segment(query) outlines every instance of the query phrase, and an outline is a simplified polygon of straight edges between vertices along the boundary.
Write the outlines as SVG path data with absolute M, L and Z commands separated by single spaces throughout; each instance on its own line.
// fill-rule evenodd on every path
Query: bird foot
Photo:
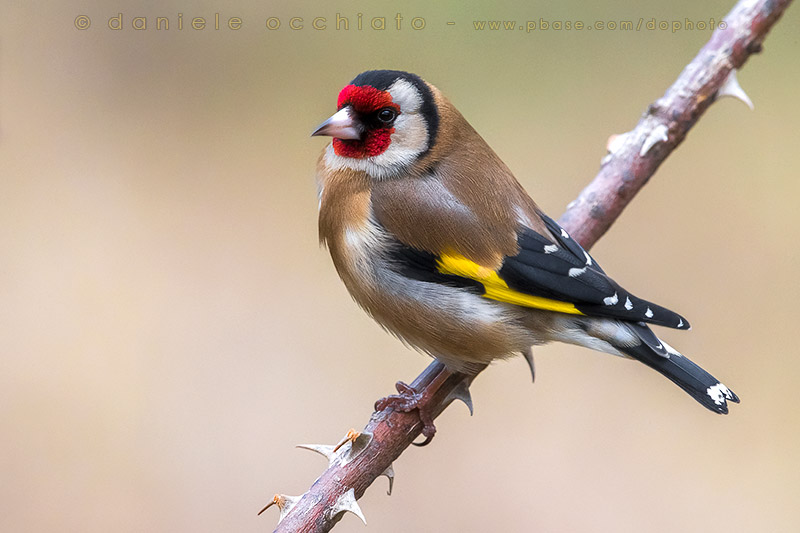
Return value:
M 376 411 L 382 411 L 388 408 L 398 411 L 407 413 L 412 411 L 417 410 L 421 421 L 423 425 L 422 434 L 426 439 L 419 444 L 413 443 L 417 446 L 424 446 L 431 442 L 436 430 L 431 412 L 426 408 L 431 397 L 423 392 L 418 392 L 412 387 L 402 382 L 397 382 L 396 387 L 399 394 L 386 397 L 379 400 L 375 403 L 375 407 Z

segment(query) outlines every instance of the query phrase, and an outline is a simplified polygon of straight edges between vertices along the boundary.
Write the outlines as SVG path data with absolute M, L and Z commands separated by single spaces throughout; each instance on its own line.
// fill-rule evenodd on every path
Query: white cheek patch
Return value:
M 387 150 L 380 154 L 371 158 L 376 165 L 387 167 L 408 166 L 422 153 L 427 149 L 428 135 L 425 122 L 421 115 L 414 113 L 405 113 L 401 111 L 394 124 L 395 131 L 391 136 L 391 142 Z
M 389 150 L 378 156 L 359 158 L 346 157 L 336 154 L 332 144 L 329 144 L 325 151 L 324 160 L 327 167 L 332 170 L 347 170 L 360 171 L 364 172 L 374 179 L 385 179 L 397 176 L 402 175 L 407 165 L 413 161 L 413 157 L 405 163 L 397 166 L 385 166 L 384 159 L 378 159 L 386 154 Z
M 428 134 L 426 122 L 419 112 L 423 102 L 422 96 L 417 88 L 411 83 L 404 79 L 398 79 L 388 89 L 393 101 L 400 107 L 400 112 L 394 124 L 394 132 L 391 137 L 391 143 L 386 151 L 371 159 L 380 166 L 405 166 L 412 163 L 416 157 L 428 148 Z
M 403 112 L 414 113 L 418 112 L 422 104 L 422 97 L 416 87 L 411 83 L 404 79 L 398 79 L 389 87 L 388 91 L 392 97 L 392 101 L 398 105 Z

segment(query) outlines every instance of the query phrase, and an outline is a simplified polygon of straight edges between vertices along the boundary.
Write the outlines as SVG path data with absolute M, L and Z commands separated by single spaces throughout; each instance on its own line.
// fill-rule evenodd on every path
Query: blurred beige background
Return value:
M 325 467 L 323 459 L 293 447 L 300 442 L 334 443 L 351 427 L 363 427 L 375 399 L 391 392 L 396 379 L 410 380 L 429 362 L 376 327 L 351 301 L 317 242 L 314 163 L 325 141 L 307 135 L 333 111 L 338 90 L 363 69 L 394 68 L 414 71 L 440 87 L 504 159 L 545 210 L 557 217 L 597 170 L 608 135 L 632 129 L 647 104 L 659 97 L 711 32 L 474 31 L 471 20 L 720 20 L 731 1 L 694 2 L 504 2 L 491 7 L 475 2 L 348 2 L 297 5 L 289 2 L 185 2 L 74 1 L 45 8 L 3 1 L 0 9 L 0 531 L 272 531 L 278 513 L 255 514 L 275 492 L 301 494 Z M 800 531 L 800 411 L 797 406 L 800 239 L 798 124 L 800 120 L 800 11 L 794 6 L 739 76 L 757 110 L 727 98 L 714 106 L 593 252 L 608 271 L 630 289 L 685 314 L 695 326 L 691 332 L 662 331 L 666 339 L 729 384 L 743 399 L 728 417 L 714 416 L 645 366 L 563 345 L 536 349 L 538 377 L 533 387 L 522 359 L 496 364 L 474 384 L 475 417 L 455 405 L 438 420 L 439 434 L 429 448 L 410 450 L 396 462 L 395 494 L 388 498 L 383 478 L 360 501 L 370 526 L 348 515 L 336 529 L 341 532 L 470 531 L 755 531 Z M 155 16 L 215 17 L 243 19 L 242 30 L 155 30 Z M 387 17 L 388 30 L 314 31 L 307 26 L 318 15 L 333 25 L 337 11 L 355 24 L 357 14 Z M 107 30 L 107 19 L 122 12 L 124 30 Z M 147 31 L 129 29 L 134 16 L 148 16 Z M 283 20 L 280 30 L 268 32 L 263 23 L 271 15 Z M 305 30 L 288 30 L 291 16 L 305 17 Z M 75 29 L 77 15 L 90 16 L 90 29 Z M 425 18 L 425 30 L 410 30 L 412 17 Z M 397 12 L 404 16 L 402 31 L 392 27 Z

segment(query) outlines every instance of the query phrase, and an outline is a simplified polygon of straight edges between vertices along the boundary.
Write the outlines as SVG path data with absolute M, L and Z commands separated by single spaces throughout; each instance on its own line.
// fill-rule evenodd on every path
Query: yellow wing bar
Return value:
M 485 297 L 499 301 L 521 306 L 570 314 L 584 315 L 574 305 L 570 303 L 527 294 L 511 289 L 503 279 L 494 270 L 480 265 L 460 255 L 454 254 L 443 254 L 437 262 L 437 270 L 444 274 L 449 274 L 471 279 L 480 282 L 485 288 Z

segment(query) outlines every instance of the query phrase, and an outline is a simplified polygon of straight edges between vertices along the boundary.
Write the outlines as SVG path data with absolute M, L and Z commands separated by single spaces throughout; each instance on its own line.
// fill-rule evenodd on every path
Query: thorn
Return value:
M 356 438 L 352 442 L 348 456 L 348 461 L 352 460 L 357 456 L 369 445 L 372 440 L 372 434 L 365 432 L 360 432 Z
M 334 453 L 340 449 L 346 442 L 351 442 L 351 443 L 355 442 L 358 437 L 360 437 L 361 433 L 356 431 L 351 428 L 347 433 L 345 437 L 334 447 L 333 451 Z
M 650 133 L 644 142 L 640 150 L 639 155 L 640 157 L 644 157 L 654 146 L 660 142 L 668 140 L 668 127 L 663 124 L 658 124 Z
M 532 352 L 532 348 L 529 347 L 521 353 L 526 361 L 530 369 L 532 380 L 532 382 L 535 382 L 535 368 L 533 356 Z
M 258 515 L 260 515 L 270 507 L 273 505 L 277 505 L 281 510 L 285 504 L 285 499 L 281 495 L 276 493 L 270 503 L 269 503 L 258 512 Z
M 295 447 L 313 451 L 327 458 L 329 462 L 329 466 L 333 464 L 336 458 L 335 450 L 335 446 L 328 445 L 306 444 L 299 444 Z
M 285 517 L 301 498 L 301 496 L 291 496 L 280 494 L 275 494 L 271 502 L 264 507 L 258 514 L 259 515 L 275 504 L 280 509 L 279 522 Z
M 367 447 L 372 439 L 372 434 L 365 432 L 358 432 L 351 428 L 342 440 L 336 445 L 299 444 L 296 447 L 313 451 L 327 458 L 329 462 L 329 466 L 334 464 L 335 461 L 341 457 L 344 463 L 351 461 Z M 349 441 L 351 445 L 346 452 L 336 453 Z
M 649 115 L 653 115 L 660 111 L 663 107 L 663 103 L 661 99 L 659 99 L 659 100 L 653 103 L 649 104 L 646 110 L 646 114 Z
M 627 132 L 622 134 L 613 134 L 608 137 L 606 146 L 607 152 L 612 154 L 616 152 L 621 146 L 624 143 Z
M 366 520 L 356 500 L 353 487 L 339 497 L 331 510 L 331 517 L 334 517 L 340 513 L 345 512 L 351 512 L 354 514 L 366 525 Z
M 446 402 L 458 400 L 462 401 L 468 408 L 471 416 L 473 415 L 473 405 L 468 383 L 462 379 L 448 395 Z
M 749 43 L 747 47 L 747 51 L 751 54 L 756 54 L 761 53 L 763 49 L 763 45 L 761 42 L 753 41 Z
M 349 462 L 364 450 L 372 440 L 372 433 L 358 432 L 353 429 L 350 429 L 345 436 L 333 449 L 334 453 L 340 449 L 346 443 L 350 442 L 351 444 L 346 457 L 347 462 Z
M 601 165 L 605 165 L 624 144 L 626 140 L 628 133 L 624 133 L 622 134 L 613 134 L 608 137 L 606 147 L 607 153 L 601 161 Z
M 387 477 L 389 481 L 389 487 L 387 493 L 390 496 L 392 493 L 393 484 L 395 475 L 392 464 L 391 464 L 380 474 Z
M 737 73 L 737 69 L 732 69 L 716 94 L 717 98 L 728 96 L 735 98 L 743 102 L 752 110 L 754 110 L 754 106 L 751 100 L 742 88 L 738 81 Z

